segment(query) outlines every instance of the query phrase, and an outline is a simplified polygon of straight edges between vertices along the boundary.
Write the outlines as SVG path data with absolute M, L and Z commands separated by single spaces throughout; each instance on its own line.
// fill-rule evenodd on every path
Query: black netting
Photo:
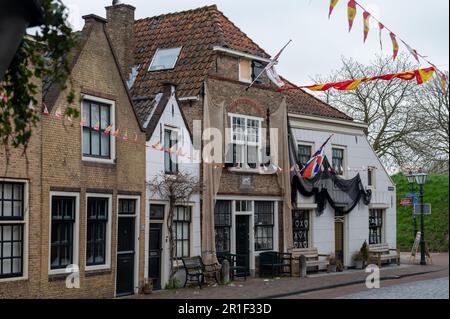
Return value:
M 322 214 L 326 207 L 327 202 L 335 211 L 337 215 L 345 215 L 351 212 L 358 204 L 361 200 L 366 205 L 370 205 L 372 194 L 370 190 L 365 190 L 361 178 L 359 174 L 350 180 L 346 180 L 336 175 L 333 171 L 326 156 L 324 159 L 321 171 L 313 178 L 309 179 L 301 177 L 300 173 L 301 167 L 298 167 L 297 154 L 293 136 L 291 128 L 289 128 L 290 132 L 289 137 L 290 163 L 292 168 L 291 173 L 291 199 L 293 204 L 297 203 L 298 193 L 306 197 L 315 197 L 315 201 L 318 206 L 318 215 Z

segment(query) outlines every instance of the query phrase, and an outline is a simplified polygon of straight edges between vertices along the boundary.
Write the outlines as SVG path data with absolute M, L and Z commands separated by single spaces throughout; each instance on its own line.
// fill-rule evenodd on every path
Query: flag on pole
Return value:
M 379 37 L 381 50 L 383 50 L 382 34 L 382 30 L 386 27 L 380 22 L 379 23 Z
M 267 75 L 272 82 L 279 87 L 284 86 L 284 83 L 278 75 L 274 67 L 274 66 L 278 64 L 278 62 L 279 58 L 285 49 L 292 41 L 293 40 L 289 40 L 289 41 L 271 60 L 271 61 L 265 68 L 254 80 L 246 89 L 246 90 L 250 89 L 263 73 L 266 72 Z
M 356 8 L 356 4 L 355 0 L 350 0 L 348 3 L 348 16 L 349 28 L 349 32 L 351 31 L 355 17 L 356 17 L 357 10 Z
M 319 172 L 323 162 L 324 157 L 325 147 L 330 140 L 333 136 L 335 134 L 331 135 L 319 149 L 305 165 L 300 172 L 301 176 L 305 178 L 313 178 Z
M 393 59 L 395 60 L 397 57 L 399 49 L 399 46 L 397 41 L 396 36 L 393 32 L 390 32 L 390 36 L 392 41 L 393 47 Z
M 339 0 L 332 0 L 330 1 L 329 16 L 329 20 L 330 18 L 332 13 Z
M 370 28 L 370 18 L 371 14 L 366 11 L 363 13 L 364 25 L 364 43 L 366 42 Z

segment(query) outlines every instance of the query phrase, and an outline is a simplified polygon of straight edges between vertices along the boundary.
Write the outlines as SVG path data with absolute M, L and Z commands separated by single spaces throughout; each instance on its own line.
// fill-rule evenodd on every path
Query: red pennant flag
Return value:
M 348 16 L 349 28 L 349 32 L 351 31 L 355 17 L 356 17 L 357 10 L 356 9 L 356 4 L 355 0 L 350 0 L 348 3 Z
M 441 84 L 443 92 L 446 93 L 447 89 L 447 77 L 443 72 L 441 75 Z
M 399 46 L 397 41 L 396 36 L 394 33 L 390 32 L 390 36 L 392 41 L 393 47 L 393 59 L 395 60 L 397 57 L 399 49 Z
M 370 18 L 371 14 L 366 11 L 363 13 L 364 23 L 364 43 L 366 42 L 368 35 L 370 27 Z
M 384 26 L 380 21 L 379 23 L 379 32 L 380 44 L 381 50 L 383 50 L 382 35 L 382 31 L 385 27 Z
M 330 18 L 332 13 L 339 0 L 330 0 L 329 16 L 329 20 Z
M 49 115 L 49 111 L 45 103 L 44 102 L 44 107 L 43 114 L 45 115 Z

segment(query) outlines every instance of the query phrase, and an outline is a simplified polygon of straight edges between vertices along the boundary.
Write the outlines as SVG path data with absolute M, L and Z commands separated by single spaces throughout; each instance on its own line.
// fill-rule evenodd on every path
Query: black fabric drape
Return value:
M 336 175 L 331 168 L 327 157 L 324 158 L 322 170 L 313 178 L 309 179 L 303 178 L 300 173 L 301 169 L 298 164 L 298 154 L 292 129 L 289 125 L 289 146 L 291 166 L 291 199 L 294 206 L 297 202 L 298 193 L 306 197 L 314 197 L 318 207 L 318 215 L 321 215 L 325 209 L 328 202 L 335 211 L 337 215 L 344 215 L 348 214 L 355 209 L 361 199 L 364 205 L 370 205 L 372 194 L 370 190 L 365 190 L 361 178 L 359 174 L 350 180 L 346 180 Z

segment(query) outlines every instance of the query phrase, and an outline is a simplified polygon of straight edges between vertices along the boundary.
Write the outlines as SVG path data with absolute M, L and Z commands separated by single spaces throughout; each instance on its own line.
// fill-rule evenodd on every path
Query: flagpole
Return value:
M 278 59 L 281 54 L 285 49 L 292 41 L 292 39 L 290 39 L 288 43 L 283 47 L 270 63 L 268 63 L 268 64 L 253 81 L 246 89 L 247 92 L 266 70 L 274 65 L 274 63 L 278 62 Z

